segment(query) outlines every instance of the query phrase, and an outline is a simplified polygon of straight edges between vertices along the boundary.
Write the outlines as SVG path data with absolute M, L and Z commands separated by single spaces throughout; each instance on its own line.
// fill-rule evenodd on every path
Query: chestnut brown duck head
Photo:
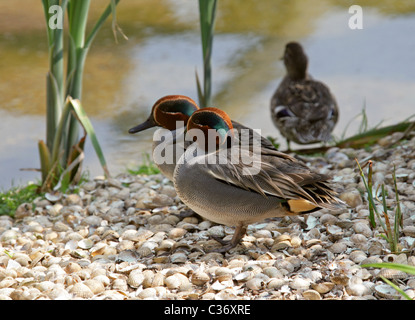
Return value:
M 129 128 L 129 133 L 136 133 L 152 127 L 162 127 L 169 130 L 176 130 L 177 121 L 183 121 L 183 126 L 186 126 L 188 120 L 194 111 L 198 110 L 199 108 L 195 101 L 186 96 L 180 95 L 167 95 L 156 101 L 152 108 L 150 115 L 146 121 L 130 129 Z
M 167 95 L 157 100 L 152 107 L 151 112 L 147 120 L 128 130 L 131 134 L 143 131 L 153 127 L 161 127 L 171 131 L 171 139 L 164 141 L 155 139 L 153 142 L 153 160 L 163 175 L 173 181 L 173 174 L 176 163 L 176 159 L 180 157 L 181 153 L 185 147 L 181 148 L 176 146 L 176 140 L 177 136 L 183 134 L 184 130 L 180 130 L 177 126 L 186 127 L 188 120 L 194 111 L 198 110 L 199 108 L 195 101 L 188 97 L 183 95 Z M 163 159 L 155 152 L 162 143 L 167 143 L 171 148 L 166 147 L 164 151 L 170 153 L 165 154 Z
M 327 86 L 323 83 L 312 78 L 307 71 L 308 63 L 308 59 L 301 45 L 297 42 L 286 43 L 283 60 L 287 73 L 273 95 L 271 102 L 271 116 L 275 126 L 279 129 L 280 133 L 286 138 L 288 147 L 290 150 L 290 140 L 300 144 L 308 144 L 320 142 L 328 142 L 331 138 L 331 133 L 338 120 L 339 113 L 337 103 L 334 97 Z

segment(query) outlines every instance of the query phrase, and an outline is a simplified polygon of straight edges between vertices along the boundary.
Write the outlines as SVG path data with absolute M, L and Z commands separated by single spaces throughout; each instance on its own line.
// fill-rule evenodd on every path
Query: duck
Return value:
M 286 44 L 283 57 L 283 61 L 286 69 L 286 74 L 272 96 L 270 105 L 271 117 L 274 124 L 287 142 L 287 149 L 291 151 L 290 144 L 291 141 L 302 145 L 316 143 L 326 143 L 332 138 L 331 134 L 338 120 L 339 114 L 338 106 L 335 98 L 326 84 L 313 78 L 307 71 L 308 65 L 308 58 L 301 44 L 297 42 L 290 42 Z
M 268 145 L 259 143 L 260 148 L 251 150 L 251 139 L 247 147 L 241 147 L 238 143 L 238 130 L 233 129 L 233 124 L 227 113 L 220 109 L 211 107 L 206 107 L 193 112 L 186 125 L 186 139 L 194 142 L 186 150 L 178 161 L 174 170 L 173 181 L 177 194 L 183 203 L 203 218 L 219 224 L 236 228 L 232 238 L 229 242 L 217 239 L 223 246 L 211 251 L 226 252 L 238 245 L 245 234 L 249 225 L 269 218 L 290 216 L 310 213 L 324 208 L 335 210 L 344 206 L 343 202 L 337 198 L 335 192 L 328 183 L 328 176 L 315 172 L 299 160 Z M 207 149 L 206 138 L 211 130 L 218 133 Z M 200 133 L 191 138 L 187 136 L 193 129 Z M 251 165 L 243 159 L 253 158 Z M 237 150 L 238 159 L 232 158 Z
M 195 101 L 189 97 L 184 95 L 167 95 L 158 99 L 153 105 L 149 116 L 145 121 L 127 130 L 131 135 L 154 127 L 158 127 L 169 131 L 171 135 L 165 134 L 167 131 L 159 131 L 159 134 L 154 137 L 152 148 L 153 159 L 156 165 L 162 174 L 173 182 L 173 174 L 177 161 L 186 148 L 186 145 L 181 145 L 176 141 L 181 141 L 180 137 L 182 137 L 187 122 L 193 112 L 200 108 Z M 156 153 L 159 147 L 164 147 L 165 151 L 170 151 L 163 159 L 159 159 Z M 164 140 L 160 139 L 164 132 Z
M 173 181 L 173 174 L 177 161 L 193 141 L 183 141 L 185 131 L 188 119 L 196 111 L 200 109 L 197 103 L 191 98 L 184 95 L 177 94 L 173 95 L 167 95 L 160 98 L 153 104 L 150 114 L 145 121 L 127 130 L 130 134 L 134 134 L 155 127 L 163 129 L 154 135 L 152 150 L 153 159 L 160 172 L 171 181 Z M 252 142 L 254 139 L 259 140 L 264 149 L 270 148 L 274 148 L 273 144 L 267 139 L 261 136 L 260 134 L 236 121 L 232 120 L 232 124 L 235 129 L 240 131 L 246 129 L 250 132 L 248 137 Z M 162 147 L 168 153 L 161 157 L 159 152 Z M 162 138 L 164 135 L 164 141 Z

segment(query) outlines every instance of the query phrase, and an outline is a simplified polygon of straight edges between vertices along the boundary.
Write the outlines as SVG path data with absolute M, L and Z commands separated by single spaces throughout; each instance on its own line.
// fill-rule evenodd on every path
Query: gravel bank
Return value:
M 415 236 L 415 137 L 396 146 L 392 144 L 398 133 L 382 140 L 369 151 L 348 149 L 332 149 L 323 157 L 304 158 L 308 165 L 321 172 L 332 175 L 334 187 L 351 208 L 336 212 L 321 210 L 305 216 L 272 219 L 251 225 L 241 244 L 226 253 L 208 253 L 209 249 L 220 246 L 210 235 L 232 238 L 233 229 L 204 220 L 190 211 L 180 202 L 170 181 L 160 175 L 146 176 L 121 175 L 112 179 L 96 178 L 84 184 L 78 193 L 35 200 L 35 207 L 25 203 L 19 207 L 14 218 L 0 216 L 0 299 L 26 300 L 43 299 L 239 299 L 245 300 L 256 299 L 401 299 L 400 295 L 385 286 L 379 274 L 394 280 L 410 297 L 415 297 L 415 278 L 404 273 L 381 269 L 365 269 L 359 265 L 370 262 L 393 262 L 415 265 L 413 252 Z M 405 253 L 391 254 L 387 243 L 380 235 L 382 230 L 369 228 L 367 202 L 363 193 L 363 184 L 358 173 L 355 158 L 362 164 L 369 159 L 373 160 L 374 186 L 385 183 L 388 194 L 387 204 L 394 210 L 396 201 L 393 189 L 392 172 L 395 164 L 403 217 L 403 231 L 400 238 L 400 246 Z

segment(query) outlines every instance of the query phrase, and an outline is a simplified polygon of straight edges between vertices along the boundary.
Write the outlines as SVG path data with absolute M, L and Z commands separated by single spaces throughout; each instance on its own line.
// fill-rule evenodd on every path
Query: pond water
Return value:
M 363 29 L 351 30 L 347 24 L 351 15 L 348 11 L 351 2 L 344 0 L 295 1 L 271 0 L 252 1 L 219 0 L 213 51 L 213 105 L 225 110 L 234 119 L 254 128 L 260 128 L 263 135 L 277 137 L 284 150 L 286 144 L 269 117 L 269 101 L 285 72 L 280 59 L 286 42 L 294 40 L 302 43 L 309 58 L 309 72 L 316 78 L 326 83 L 337 98 L 340 110 L 340 119 L 333 133 L 339 138 L 351 120 L 347 135 L 355 134 L 361 119 L 354 119 L 365 105 L 370 125 L 374 126 L 381 121 L 386 125 L 401 121 L 415 113 L 415 36 L 415 2 L 410 0 L 359 1 L 363 11 Z M 83 104 L 95 128 L 112 174 L 123 172 L 129 167 L 133 168 L 142 162 L 142 154 L 151 151 L 152 130 L 129 136 L 128 129 L 146 119 L 153 104 L 160 97 L 169 94 L 185 94 L 197 101 L 195 70 L 202 76 L 202 58 L 199 30 L 197 1 L 181 0 L 122 0 L 118 7 L 117 19 L 125 34 L 129 37 L 128 42 L 121 38 L 115 43 L 109 22 L 102 29 L 87 58 L 84 80 Z M 42 3 L 30 0 L 19 0 L 19 3 L 2 1 L 0 7 L 0 190 L 39 179 L 40 173 L 20 169 L 40 167 L 36 142 L 45 138 L 45 77 L 47 70 L 47 52 Z M 89 141 L 87 142 L 85 167 L 92 176 L 103 174 Z M 95 21 L 108 1 L 94 0 L 90 9 L 91 23 Z

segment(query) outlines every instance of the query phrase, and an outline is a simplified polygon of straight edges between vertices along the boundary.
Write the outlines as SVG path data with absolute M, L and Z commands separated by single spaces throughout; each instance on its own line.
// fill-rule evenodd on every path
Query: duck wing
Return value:
M 289 115 L 297 117 L 309 121 L 314 121 L 334 119 L 334 117 L 337 122 L 338 112 L 337 104 L 329 89 L 324 83 L 310 79 L 304 79 L 306 80 L 294 81 L 286 81 L 282 83 L 273 99 L 273 107 L 283 106 L 287 108 L 285 112 Z

